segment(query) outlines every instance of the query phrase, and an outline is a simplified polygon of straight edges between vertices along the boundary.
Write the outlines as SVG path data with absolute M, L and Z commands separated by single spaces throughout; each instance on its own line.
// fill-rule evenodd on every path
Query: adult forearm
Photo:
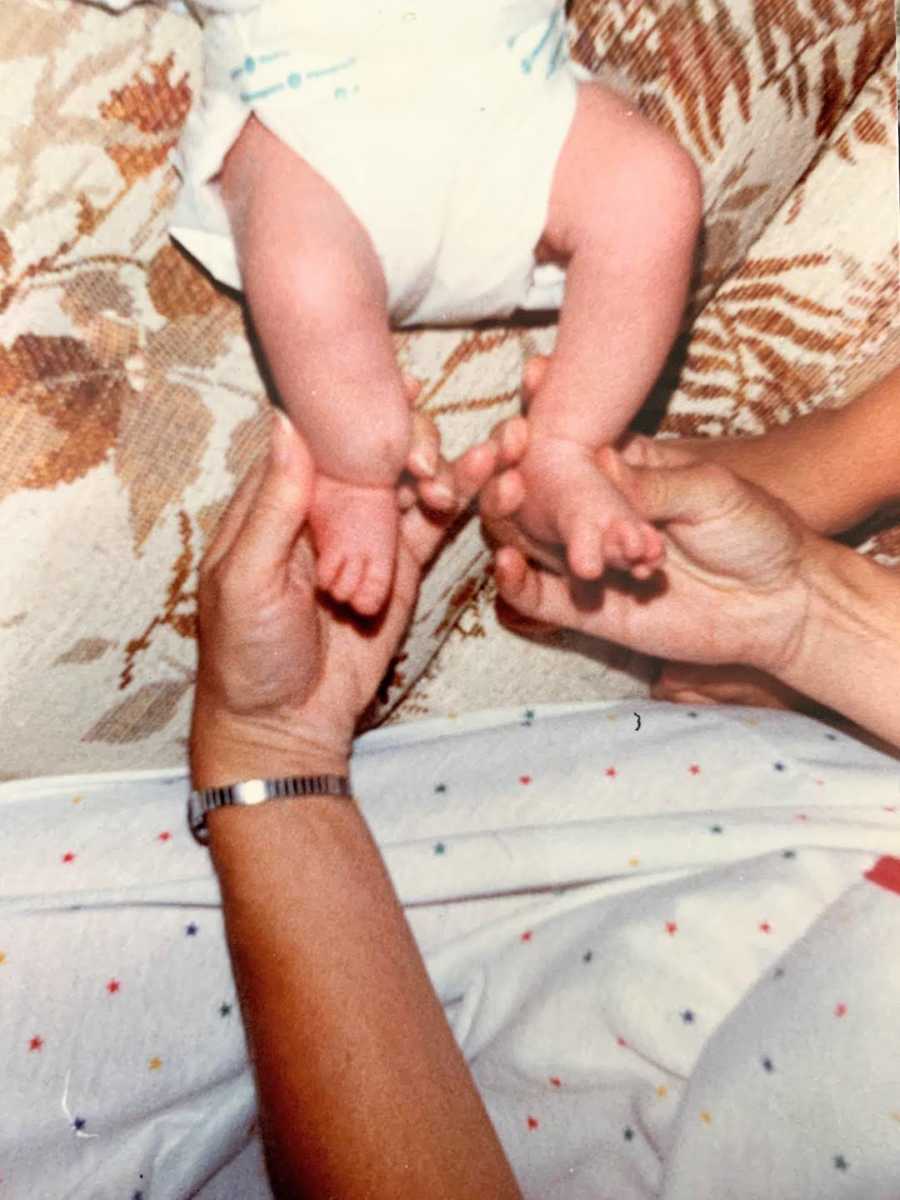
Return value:
M 377 849 L 354 803 L 327 798 L 268 803 L 257 809 L 221 810 L 210 817 L 211 847 L 221 886 L 229 945 L 256 1077 L 261 1125 L 276 1196 L 380 1200 L 466 1200 L 477 1195 L 503 1200 L 521 1195 L 433 989 Z
M 803 631 L 787 664 L 776 672 L 783 682 L 841 713 L 890 742 L 900 745 L 900 572 L 882 566 L 839 545 L 818 539 L 807 572 L 809 587 L 809 605 Z

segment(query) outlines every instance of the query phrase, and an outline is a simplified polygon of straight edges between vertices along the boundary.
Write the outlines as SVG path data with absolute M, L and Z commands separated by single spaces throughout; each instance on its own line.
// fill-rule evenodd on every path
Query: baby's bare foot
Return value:
M 317 555 L 317 584 L 337 601 L 349 605 L 362 616 L 373 616 L 384 606 L 390 591 L 396 554 L 398 523 L 396 488 L 355 485 L 318 474 L 310 519 Z
M 593 451 L 572 440 L 534 435 L 520 467 L 525 486 L 525 499 L 515 518 L 529 536 L 542 541 L 553 541 L 565 544 L 568 565 L 573 574 L 584 579 L 597 579 L 608 566 L 631 573 L 646 579 L 663 561 L 664 545 L 661 533 L 637 514 L 623 495 L 595 464 Z

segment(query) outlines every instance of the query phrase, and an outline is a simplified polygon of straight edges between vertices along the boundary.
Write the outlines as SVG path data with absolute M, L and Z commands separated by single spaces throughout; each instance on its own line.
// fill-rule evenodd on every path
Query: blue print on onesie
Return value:
M 569 46 L 562 9 L 556 9 L 549 17 L 536 45 L 520 59 L 520 68 L 523 74 L 530 75 L 541 59 L 546 59 L 545 77 L 549 79 L 568 58 Z M 518 50 L 517 44 L 523 35 L 534 32 L 534 26 L 530 24 L 527 28 L 509 38 L 506 45 L 512 50 Z
M 331 77 L 351 71 L 357 64 L 356 57 L 349 57 L 340 62 L 309 70 L 303 70 L 297 54 L 289 50 L 280 50 L 256 56 L 247 55 L 241 63 L 230 71 L 230 77 L 237 82 L 246 81 L 240 93 L 240 100 L 246 104 L 252 104 L 272 97 L 287 90 L 297 91 L 311 83 L 325 80 L 325 86 L 331 86 Z M 352 75 L 341 79 L 341 86 L 334 87 L 333 98 L 342 101 L 359 92 L 359 85 L 352 83 Z M 266 73 L 270 78 L 274 73 L 276 77 L 271 83 L 258 76 L 259 71 L 276 63 L 275 71 Z M 256 86 L 251 89 L 247 85 L 252 81 Z

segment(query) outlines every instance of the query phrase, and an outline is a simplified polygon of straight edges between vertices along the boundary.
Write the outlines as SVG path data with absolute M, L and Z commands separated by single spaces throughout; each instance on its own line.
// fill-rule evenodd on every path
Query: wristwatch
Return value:
M 321 775 L 281 778 L 254 779 L 223 786 L 193 790 L 188 798 L 187 813 L 188 824 L 193 837 L 204 846 L 208 843 L 207 813 L 221 807 L 257 805 L 269 800 L 317 795 L 325 795 L 348 798 L 352 795 L 350 781 L 348 776 L 325 774 Z

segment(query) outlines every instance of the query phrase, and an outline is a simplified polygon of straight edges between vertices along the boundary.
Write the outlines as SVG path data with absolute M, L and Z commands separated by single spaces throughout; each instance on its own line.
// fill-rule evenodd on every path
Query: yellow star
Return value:
M 712 1115 L 707 1111 L 705 1110 L 700 1113 L 700 1118 L 706 1125 L 710 1125 L 712 1121 Z
M 890 1115 L 892 1119 L 899 1123 L 900 1123 L 900 1111 L 893 1111 Z
M 148 1068 L 155 1071 L 160 1069 L 162 1065 L 162 1059 L 156 1056 L 153 1057 L 148 1060 Z
M 72 804 L 77 805 L 81 803 L 83 799 L 82 795 L 78 795 L 72 798 Z
M 659 1085 L 656 1089 L 656 1093 L 657 1097 L 661 1098 L 665 1098 L 668 1093 L 668 1089 L 666 1085 Z
M 5 952 L 0 951 L 0 965 L 5 964 L 7 956 Z
M 628 866 L 633 868 L 640 866 L 640 859 L 636 856 L 632 856 L 628 861 Z
M 606 714 L 606 720 L 610 722 L 615 722 L 618 718 L 618 714 L 614 713 Z

